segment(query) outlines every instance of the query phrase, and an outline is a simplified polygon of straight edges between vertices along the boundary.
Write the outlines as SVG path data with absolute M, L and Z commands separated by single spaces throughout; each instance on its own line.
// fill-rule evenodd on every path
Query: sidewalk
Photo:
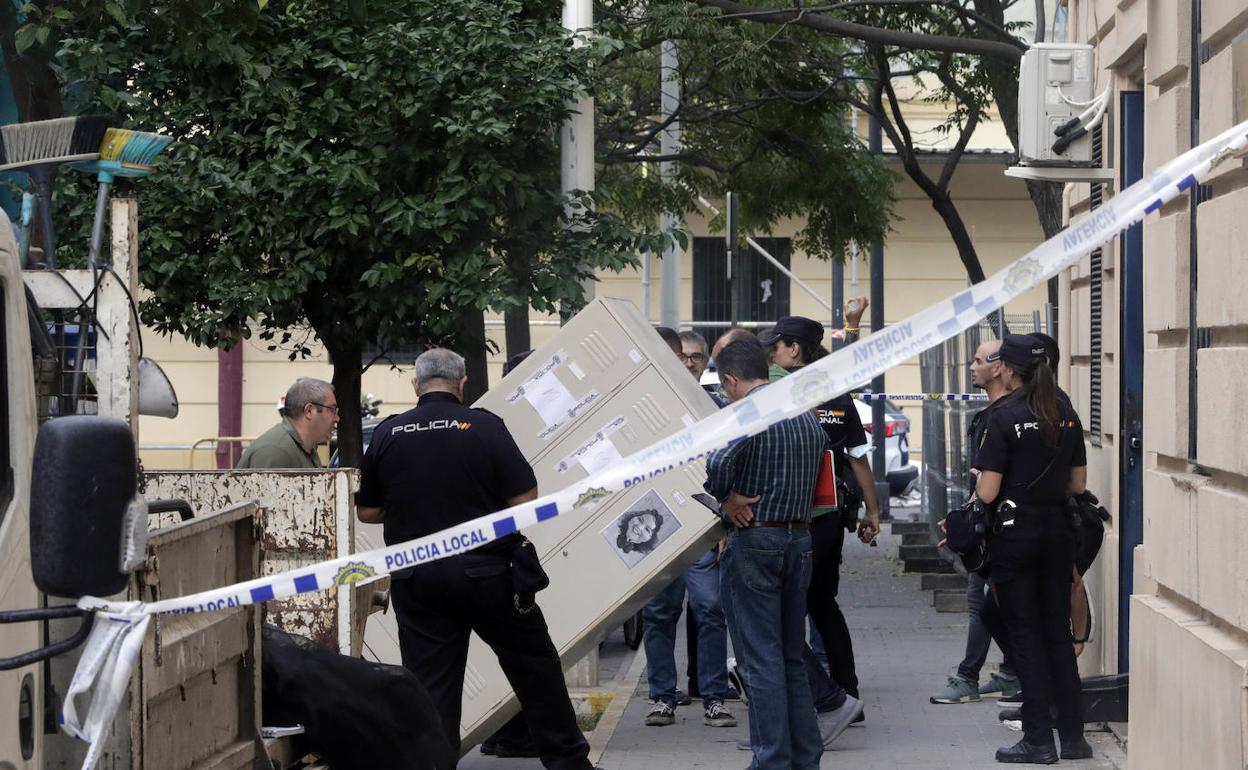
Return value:
M 917 577 L 900 575 L 896 548 L 901 540 L 885 533 L 877 549 L 846 541 L 840 598 L 853 635 L 861 689 L 866 705 L 866 723 L 849 728 L 823 757 L 822 767 L 867 770 L 920 767 L 929 770 L 988 770 L 1003 767 L 994 761 L 993 752 L 1022 738 L 999 724 L 995 700 L 963 705 L 932 705 L 928 701 L 963 655 L 967 617 L 964 613 L 937 614 L 931 606 L 931 594 L 920 590 Z M 659 770 L 701 767 L 728 768 L 749 766 L 750 754 L 736 749 L 736 742 L 748 735 L 745 707 L 738 701 L 727 704 L 741 722 L 735 729 L 704 727 L 699 701 L 678 710 L 675 726 L 645 727 L 647 685 L 642 675 L 609 738 L 613 720 L 604 719 L 591 740 L 596 745 L 606 744 L 598 764 L 608 770 Z M 1093 760 L 1059 762 L 1060 767 L 1083 770 L 1120 770 L 1126 766 L 1125 755 L 1109 732 L 1088 732 L 1087 737 L 1097 753 Z M 528 770 L 542 767 L 537 760 L 499 760 L 472 753 L 459 765 L 466 770 Z M 685 671 L 683 633 L 677 645 L 678 671 Z M 642 667 L 626 660 L 620 671 L 642 672 Z M 1000 661 L 995 647 L 987 669 Z M 614 648 L 619 637 L 613 633 L 606 645 Z

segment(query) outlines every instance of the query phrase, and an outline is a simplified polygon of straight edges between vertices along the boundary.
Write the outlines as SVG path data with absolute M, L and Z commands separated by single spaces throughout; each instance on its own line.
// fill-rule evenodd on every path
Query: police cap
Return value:
M 1018 334 L 1006 334 L 999 351 L 1000 360 L 1014 367 L 1030 368 L 1045 362 L 1045 347 L 1043 343 L 1030 335 Z
M 821 342 L 824 334 L 823 326 L 818 322 L 808 318 L 797 316 L 790 316 L 779 319 L 770 331 L 760 336 L 759 340 L 765 348 L 776 344 L 783 336 L 809 342 L 816 345 Z

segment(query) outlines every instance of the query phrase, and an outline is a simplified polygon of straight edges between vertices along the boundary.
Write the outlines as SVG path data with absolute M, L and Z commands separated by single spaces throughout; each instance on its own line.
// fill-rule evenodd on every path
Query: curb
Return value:
M 622 718 L 636 690 L 639 681 L 644 672 L 646 661 L 644 650 L 639 649 L 634 654 L 632 661 L 615 681 L 612 688 L 612 696 L 595 729 L 587 736 L 590 746 L 589 761 L 592 765 L 597 766 Z

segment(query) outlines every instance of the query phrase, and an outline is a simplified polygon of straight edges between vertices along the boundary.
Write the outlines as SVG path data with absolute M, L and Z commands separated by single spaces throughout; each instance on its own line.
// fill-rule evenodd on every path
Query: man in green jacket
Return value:
M 338 406 L 332 386 L 324 381 L 311 378 L 299 378 L 287 391 L 282 410 L 283 419 L 256 439 L 244 452 L 237 465 L 238 469 L 309 469 L 322 467 L 316 451 L 318 445 L 329 441 L 338 420 Z

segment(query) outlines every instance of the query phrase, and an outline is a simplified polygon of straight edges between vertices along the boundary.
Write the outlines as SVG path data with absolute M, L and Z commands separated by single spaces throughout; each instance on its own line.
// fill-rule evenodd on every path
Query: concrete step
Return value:
M 893 521 L 890 526 L 892 534 L 897 535 L 911 534 L 930 531 L 930 525 L 925 521 Z
M 902 535 L 902 545 L 908 546 L 913 545 L 929 545 L 933 543 L 931 532 L 907 534 Z
M 920 585 L 922 590 L 960 590 L 965 594 L 967 583 L 967 576 L 955 572 L 953 573 L 945 573 L 925 574 L 921 576 Z
M 960 590 L 948 589 L 938 589 L 933 592 L 933 604 L 937 612 L 968 612 L 967 598 L 965 589 Z
M 933 556 L 929 558 L 915 558 L 903 559 L 903 568 L 906 573 L 940 573 L 945 574 L 957 572 L 952 565 L 937 556 Z
M 911 545 L 904 545 L 898 546 L 899 556 L 902 560 L 906 560 L 920 558 L 938 558 L 938 550 L 934 544 L 928 543 L 927 544 Z

